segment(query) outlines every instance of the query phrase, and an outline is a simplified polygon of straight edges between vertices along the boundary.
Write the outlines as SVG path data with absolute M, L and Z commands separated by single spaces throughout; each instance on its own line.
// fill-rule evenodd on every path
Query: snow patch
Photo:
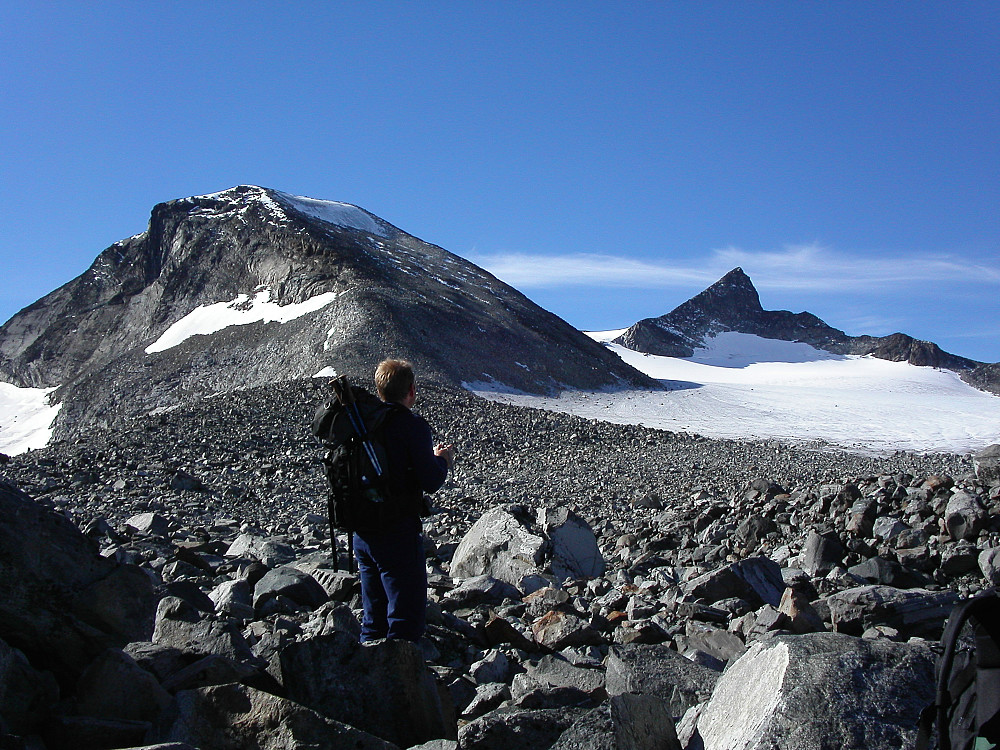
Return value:
M 726 334 L 711 340 L 690 359 L 642 354 L 611 343 L 605 345 L 631 366 L 664 383 L 666 391 L 623 390 L 596 392 L 566 390 L 556 398 L 521 394 L 496 383 L 465 384 L 468 389 L 492 400 L 562 412 L 620 424 L 641 424 L 652 428 L 741 440 L 770 440 L 799 445 L 831 445 L 866 454 L 884 454 L 896 451 L 970 453 L 1000 441 L 1000 398 L 968 386 L 954 372 L 867 357 L 831 355 L 800 343 L 769 340 L 742 334 Z
M 54 389 L 22 388 L 0 381 L 0 452 L 10 455 L 15 455 L 47 446 L 52 434 L 52 426 L 62 404 L 49 405 L 48 397 Z
M 350 204 L 332 201 L 321 200 L 287 194 L 279 191 L 274 191 L 282 200 L 301 213 L 333 225 L 357 229 L 376 236 L 389 237 L 385 227 L 364 210 Z
M 628 328 L 619 329 L 606 331 L 584 331 L 585 335 L 600 343 L 608 343 L 622 335 L 628 330 Z
M 334 367 L 329 366 L 322 369 L 318 372 L 313 375 L 313 378 L 334 378 L 338 376 L 338 373 Z
M 333 292 L 324 292 L 305 301 L 282 306 L 270 301 L 271 291 L 259 290 L 252 295 L 240 294 L 233 301 L 200 306 L 173 324 L 152 344 L 145 349 L 146 354 L 160 352 L 178 345 L 192 336 L 212 334 L 230 326 L 246 325 L 259 322 L 274 322 L 285 323 L 321 309 L 334 301 L 340 294 Z

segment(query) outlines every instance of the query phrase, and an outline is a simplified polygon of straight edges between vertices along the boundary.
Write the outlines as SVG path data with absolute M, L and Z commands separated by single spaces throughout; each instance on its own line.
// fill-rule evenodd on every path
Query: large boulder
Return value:
M 151 742 L 166 743 L 186 743 L 194 747 L 218 750 L 243 750 L 248 747 L 263 750 L 287 750 L 291 748 L 312 748 L 333 750 L 348 747 L 360 750 L 396 750 L 397 746 L 348 725 L 322 716 L 312 710 L 292 701 L 238 684 L 229 684 L 179 692 L 147 739 Z
M 606 563 L 600 550 L 596 536 L 588 523 L 566 507 L 552 509 L 542 508 L 538 510 L 538 523 L 543 533 L 551 542 L 552 572 L 560 580 L 598 577 L 603 575 L 606 569 Z
M 542 709 L 523 710 L 502 708 L 491 712 L 462 727 L 459 733 L 459 746 L 465 750 L 547 750 L 579 719 L 588 713 L 586 709 L 576 708 Z
M 1000 444 L 995 444 L 985 448 L 974 456 L 974 466 L 977 478 L 982 482 L 990 484 L 1000 481 Z
M 55 703 L 59 696 L 59 689 L 52 674 L 37 671 L 32 667 L 23 653 L 0 640 L 0 733 L 4 725 L 15 734 L 31 734 L 40 720 L 44 718 L 51 704 Z
M 665 703 L 652 695 L 623 694 L 613 697 L 581 718 L 562 734 L 550 750 L 605 750 L 610 747 L 619 750 L 680 750 L 681 746 L 678 740 L 674 724 Z
M 680 717 L 690 708 L 709 699 L 720 674 L 690 660 L 666 645 L 630 644 L 611 648 L 606 661 L 606 684 L 609 695 L 618 695 L 630 693 L 655 696 L 664 702 L 673 716 Z
M 928 645 L 897 644 L 887 640 L 868 641 L 832 632 L 795 636 L 780 636 L 753 644 L 743 656 L 731 664 L 719 680 L 709 702 L 700 708 L 696 719 L 685 717 L 681 739 L 693 728 L 694 734 L 687 746 L 707 749 L 738 748 L 749 750 L 818 750 L 835 747 L 845 750 L 895 750 L 913 745 L 920 712 L 934 700 L 934 654 Z
M 450 573 L 453 578 L 467 578 L 486 574 L 516 587 L 525 576 L 540 573 L 547 545 L 546 540 L 530 529 L 530 519 L 525 518 L 520 506 L 501 506 L 489 510 L 480 517 L 461 540 L 452 557 Z
M 12 485 L 0 479 L 0 638 L 24 653 L 35 668 L 52 671 L 66 688 L 72 686 L 84 668 L 99 654 L 109 647 L 121 647 L 131 641 L 148 640 L 153 628 L 156 599 L 150 578 L 137 567 L 120 565 L 99 555 L 96 544 L 84 535 L 68 518 L 42 506 Z
M 170 702 L 171 697 L 151 673 L 141 668 L 131 656 L 118 649 L 108 649 L 96 659 L 83 673 L 77 686 L 75 708 L 78 714 L 106 719 L 153 722 Z
M 940 637 L 944 623 L 958 599 L 958 595 L 950 591 L 933 592 L 921 589 L 904 590 L 882 585 L 874 585 L 852 588 L 829 596 L 824 601 L 828 607 L 834 629 L 840 632 L 859 636 L 869 627 L 887 625 L 896 629 L 903 635 L 936 639 Z
M 775 607 L 779 606 L 785 587 L 780 566 L 772 560 L 762 557 L 755 557 L 740 561 L 702 575 L 685 584 L 684 591 L 690 597 L 702 600 L 710 604 L 726 599 L 739 598 L 758 605 L 769 604 Z
M 289 698 L 326 716 L 361 729 L 405 748 L 437 738 L 455 738 L 457 730 L 453 717 L 453 706 L 444 706 L 434 677 L 425 665 L 422 652 L 415 644 L 402 640 L 389 640 L 373 645 L 362 645 L 345 633 L 338 632 L 290 644 L 280 652 L 275 671 Z
M 193 605 L 177 597 L 163 597 L 157 608 L 155 627 L 151 640 L 155 644 L 176 649 L 180 652 L 194 656 L 220 655 L 238 662 L 253 663 L 256 659 L 240 629 L 234 623 L 204 619 Z
M 989 518 L 988 513 L 977 498 L 964 492 L 956 492 L 949 500 L 945 509 L 944 520 L 949 533 L 954 540 L 976 540 Z

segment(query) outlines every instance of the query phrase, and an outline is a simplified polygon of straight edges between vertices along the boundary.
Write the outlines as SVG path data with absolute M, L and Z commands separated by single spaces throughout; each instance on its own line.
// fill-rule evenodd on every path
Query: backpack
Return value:
M 953 609 L 941 638 L 943 652 L 937 662 L 937 687 L 935 703 L 927 708 L 922 715 L 916 747 L 920 750 L 929 748 L 933 725 L 937 723 L 938 747 L 942 750 L 979 750 L 995 747 L 1000 741 L 1000 596 L 994 587 L 960 603 Z
M 401 504 L 390 490 L 385 471 L 386 453 L 383 441 L 384 426 L 391 414 L 405 408 L 397 404 L 386 403 L 363 388 L 352 386 L 342 376 L 333 382 L 336 395 L 317 408 L 312 424 L 312 432 L 327 450 L 323 462 L 330 487 L 328 506 L 332 537 L 334 529 L 344 531 L 376 531 L 400 516 Z

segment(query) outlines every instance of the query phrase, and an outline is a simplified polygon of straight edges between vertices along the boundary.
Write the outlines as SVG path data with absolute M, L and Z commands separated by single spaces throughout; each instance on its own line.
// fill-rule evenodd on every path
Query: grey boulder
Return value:
M 687 746 L 713 750 L 738 747 L 753 750 L 816 750 L 835 747 L 845 750 L 895 750 L 913 745 L 920 712 L 934 700 L 934 654 L 928 646 L 900 644 L 885 640 L 868 641 L 832 632 L 795 636 L 780 636 L 756 643 L 721 676 L 709 701 L 697 711 L 697 717 L 685 717 L 682 740 L 693 730 Z

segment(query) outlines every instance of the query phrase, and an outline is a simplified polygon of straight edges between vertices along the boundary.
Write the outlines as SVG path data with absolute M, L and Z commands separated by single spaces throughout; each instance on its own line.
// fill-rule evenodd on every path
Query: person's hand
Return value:
M 446 445 L 442 444 L 437 444 L 434 449 L 434 454 L 445 459 L 450 471 L 454 464 L 454 446 L 450 444 Z

